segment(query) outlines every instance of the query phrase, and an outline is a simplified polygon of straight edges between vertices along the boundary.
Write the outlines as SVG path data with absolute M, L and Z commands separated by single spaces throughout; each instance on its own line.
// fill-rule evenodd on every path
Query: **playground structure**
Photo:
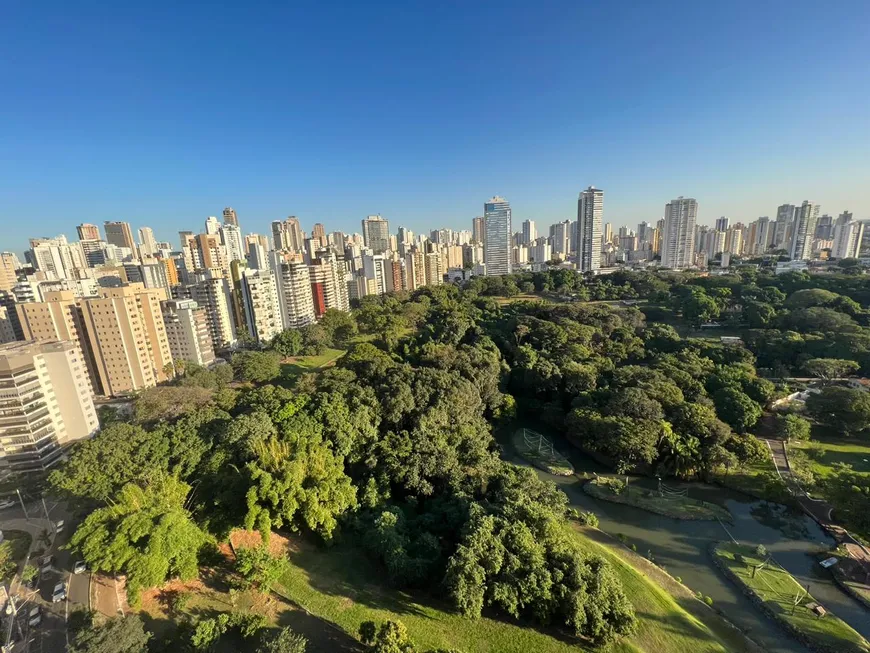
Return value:
M 522 427 L 515 433 L 515 440 L 518 451 L 521 455 L 538 468 L 555 475 L 568 476 L 573 475 L 574 471 L 573 465 L 561 454 L 555 448 L 552 441 L 539 432 Z

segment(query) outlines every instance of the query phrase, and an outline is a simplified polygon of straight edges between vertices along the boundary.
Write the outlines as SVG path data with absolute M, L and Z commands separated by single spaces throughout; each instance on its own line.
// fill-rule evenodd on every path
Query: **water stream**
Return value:
M 713 566 L 708 550 L 711 543 L 729 539 L 729 535 L 718 522 L 678 520 L 653 514 L 638 508 L 596 500 L 583 492 L 580 481 L 574 477 L 558 477 L 538 471 L 541 476 L 555 482 L 567 495 L 572 506 L 595 512 L 599 516 L 601 530 L 613 535 L 623 534 L 641 555 L 647 555 L 690 588 L 712 598 L 716 607 L 766 649 L 778 653 L 787 653 L 805 650 L 770 621 Z M 830 547 L 834 542 L 814 521 L 802 513 L 777 504 L 757 500 L 727 489 L 692 483 L 679 484 L 669 480 L 669 485 L 689 487 L 690 496 L 725 506 L 733 516 L 733 523 L 725 526 L 738 542 L 752 545 L 763 544 L 774 558 L 805 586 L 809 584 L 812 596 L 870 640 L 870 613 L 840 589 L 817 563 L 815 555 L 821 547 Z M 557 440 L 556 446 L 569 457 L 578 472 L 611 473 L 568 444 Z M 524 464 L 507 438 L 501 438 L 505 458 Z M 635 479 L 631 482 L 654 487 L 654 479 Z

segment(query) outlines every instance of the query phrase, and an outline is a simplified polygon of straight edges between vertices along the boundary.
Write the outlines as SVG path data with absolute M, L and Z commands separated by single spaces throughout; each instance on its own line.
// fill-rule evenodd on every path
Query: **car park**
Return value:
M 55 603 L 63 601 L 67 598 L 67 594 L 65 586 L 63 582 L 56 584 L 52 593 L 52 602 Z

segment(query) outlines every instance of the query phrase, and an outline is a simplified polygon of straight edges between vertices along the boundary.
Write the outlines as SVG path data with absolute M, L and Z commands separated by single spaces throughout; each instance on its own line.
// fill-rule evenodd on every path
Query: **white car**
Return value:
M 52 602 L 55 603 L 63 601 L 67 598 L 67 594 L 65 586 L 63 582 L 57 584 L 54 588 L 52 595 Z
M 75 563 L 73 569 L 73 574 L 79 574 L 83 573 L 87 570 L 86 563 L 80 560 Z
M 1 501 L 0 502 L 0 510 L 3 510 L 14 506 L 17 503 L 13 500 L 9 499 L 5 499 Z
M 58 520 L 55 524 L 55 532 L 58 533 L 62 532 L 64 528 L 64 524 L 65 524 L 64 520 Z
M 40 607 L 35 605 L 30 611 L 28 617 L 28 622 L 29 626 L 34 627 L 40 624 L 42 619 Z

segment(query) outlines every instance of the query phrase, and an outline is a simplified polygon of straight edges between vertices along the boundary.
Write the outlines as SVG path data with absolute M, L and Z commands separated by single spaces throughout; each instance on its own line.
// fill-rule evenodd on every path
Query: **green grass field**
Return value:
M 823 477 L 832 473 L 834 464 L 845 463 L 852 466 L 855 471 L 870 474 L 870 442 L 862 442 L 856 438 L 848 439 L 836 439 L 827 437 L 823 439 L 813 439 L 807 442 L 795 442 L 789 444 L 789 448 L 800 450 L 804 452 L 810 461 L 811 470 L 815 475 Z
M 754 547 L 737 545 L 730 543 L 720 543 L 713 552 L 740 581 L 769 606 L 771 610 L 810 638 L 821 644 L 843 652 L 865 653 L 870 651 L 870 644 L 858 633 L 847 624 L 830 613 L 820 619 L 805 607 L 814 600 L 807 595 L 792 614 L 795 597 L 804 593 L 802 586 L 786 570 L 770 565 L 759 571 L 752 578 L 752 566 L 763 562 L 765 557 L 756 555 Z M 735 554 L 742 555 L 743 561 L 735 560 Z
M 767 457 L 763 462 L 746 465 L 742 465 L 736 469 L 714 473 L 714 480 L 721 485 L 743 492 L 751 496 L 763 498 L 769 495 L 767 475 L 776 475 L 776 470 L 771 458 Z
M 355 634 L 363 621 L 401 620 L 420 649 L 451 648 L 477 653 L 570 653 L 588 649 L 578 645 L 577 641 L 555 632 L 548 633 L 507 620 L 484 618 L 473 621 L 456 614 L 445 604 L 425 596 L 391 589 L 382 584 L 382 576 L 369 559 L 356 549 L 340 545 L 325 552 L 303 543 L 290 556 L 292 568 L 282 579 L 277 593 L 296 603 L 316 617 L 335 624 L 347 633 Z M 679 606 L 676 600 L 612 552 L 578 533 L 577 537 L 584 548 L 607 558 L 614 566 L 639 617 L 639 628 L 635 635 L 608 648 L 612 652 L 684 653 L 708 653 L 741 650 L 722 641 L 706 626 Z
M 597 480 L 591 480 L 583 486 L 584 492 L 598 499 L 632 506 L 677 519 L 718 520 L 731 521 L 731 513 L 723 507 L 707 502 L 700 501 L 687 496 L 665 497 L 660 496 L 653 490 L 630 487 L 619 494 L 615 494 L 610 488 L 600 484 Z
M 346 350 L 340 349 L 327 348 L 323 354 L 315 356 L 299 356 L 286 359 L 281 365 L 281 372 L 283 377 L 294 377 L 306 373 L 314 372 L 324 368 L 332 364 L 347 352 Z

